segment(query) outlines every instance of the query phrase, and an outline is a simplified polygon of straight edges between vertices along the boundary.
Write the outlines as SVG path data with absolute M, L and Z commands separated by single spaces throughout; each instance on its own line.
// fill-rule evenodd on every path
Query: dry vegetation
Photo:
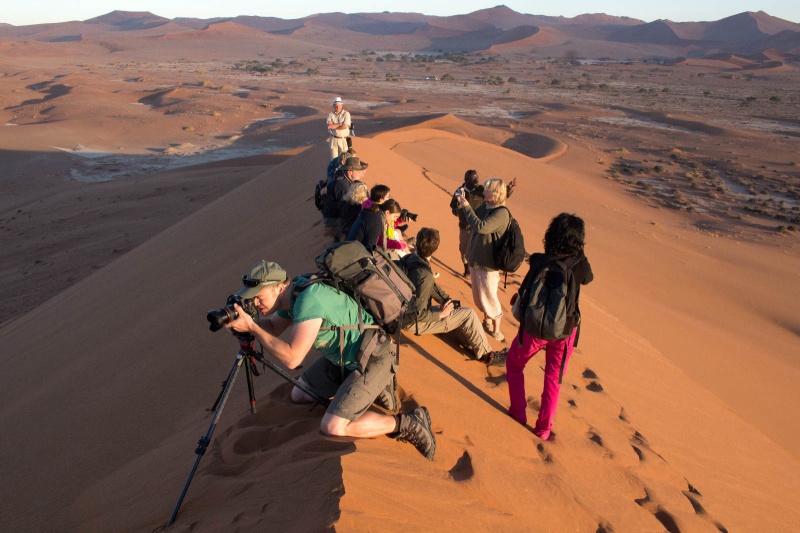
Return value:
M 306 146 L 324 140 L 323 120 L 332 94 L 344 95 L 359 135 L 368 135 L 437 113 L 452 113 L 476 124 L 495 127 L 498 135 L 486 139 L 533 156 L 541 156 L 543 135 L 589 149 L 596 159 L 596 175 L 610 178 L 653 207 L 682 211 L 688 223 L 703 231 L 752 240 L 793 235 L 800 224 L 800 73 L 796 67 L 746 70 L 734 67 L 628 61 L 582 61 L 578 59 L 489 55 L 479 53 L 426 55 L 365 50 L 358 54 L 293 56 L 273 53 L 227 59 L 180 58 L 160 61 L 60 62 L 22 70 L 16 65 L 0 66 L 5 92 L 0 97 L 10 138 L 21 143 L 4 170 L 8 179 L 32 179 L 42 191 L 78 180 L 75 194 L 98 219 L 129 216 L 114 211 L 116 202 L 124 201 L 135 186 L 109 197 L 99 182 L 134 179 L 157 182 L 160 170 Z M 84 267 L 54 276 L 58 287 L 82 277 L 145 240 L 155 232 L 241 183 L 247 174 L 233 170 L 210 186 L 198 182 L 172 198 L 166 188 L 157 201 L 164 205 L 158 216 L 138 217 L 134 210 L 118 231 L 88 218 L 80 223 L 95 234 L 92 245 L 84 248 Z M 18 229 L 22 220 L 50 224 L 47 218 L 32 216 L 49 205 L 29 190 L 25 198 L 3 203 L 0 224 L 6 243 L 9 287 L 26 275 L 52 273 L 59 261 Z M 38 297 L 15 292 L 6 299 L 4 319 L 36 305 Z M 65 147 L 72 155 L 40 153 L 29 159 L 25 155 L 26 138 L 39 140 L 39 145 Z M 67 237 L 68 224 L 52 228 L 54 241 Z M 795 240 L 778 239 L 778 244 L 795 245 Z M 62 161 L 54 174 L 52 161 Z

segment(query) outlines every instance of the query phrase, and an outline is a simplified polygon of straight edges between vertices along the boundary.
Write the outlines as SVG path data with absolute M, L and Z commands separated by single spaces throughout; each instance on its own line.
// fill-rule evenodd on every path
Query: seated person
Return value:
M 388 239 L 387 230 L 393 227 L 402 210 L 399 204 L 393 199 L 388 199 L 381 203 L 374 203 L 369 207 L 363 209 L 349 231 L 347 240 L 361 242 L 368 250 L 376 247 L 405 253 L 407 247 L 406 243 L 395 239 Z
M 391 198 L 390 194 L 390 188 L 386 185 L 381 184 L 377 184 L 370 189 L 369 198 L 365 200 L 362 204 L 362 208 L 368 208 L 377 203 L 378 204 L 382 203 L 382 202 Z
M 348 234 L 350 229 L 360 213 L 362 208 L 362 204 L 368 199 L 368 190 L 366 184 L 361 181 L 355 181 L 350 187 L 348 191 L 345 195 L 342 202 L 342 215 L 343 227 L 342 231 L 345 236 Z
M 416 237 L 416 251 L 401 258 L 399 262 L 404 268 L 409 278 L 415 284 L 415 308 L 407 312 L 404 322 L 404 330 L 413 331 L 418 335 L 431 334 L 450 334 L 463 346 L 471 352 L 472 357 L 490 366 L 505 366 L 506 350 L 493 352 L 484 333 L 480 320 L 473 309 L 465 307 L 455 308 L 454 303 L 447 294 L 435 281 L 429 260 L 439 247 L 440 239 L 438 230 L 430 228 L 421 228 Z M 437 307 L 430 306 L 432 301 L 441 304 Z
M 331 183 L 333 182 L 336 173 L 344 164 L 347 158 L 351 157 L 356 155 L 354 149 L 350 149 L 350 150 L 343 152 L 338 156 L 332 159 L 329 163 L 326 170 L 326 177 L 328 182 Z

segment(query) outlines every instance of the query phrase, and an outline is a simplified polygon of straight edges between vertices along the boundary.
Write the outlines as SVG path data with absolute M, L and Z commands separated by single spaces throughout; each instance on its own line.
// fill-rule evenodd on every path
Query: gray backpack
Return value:
M 414 297 L 414 285 L 403 272 L 382 249 L 367 250 L 361 243 L 354 241 L 346 241 L 329 246 L 315 259 L 320 272 L 301 276 L 306 279 L 301 283 L 295 283 L 294 296 L 313 283 L 324 283 L 352 297 L 359 306 L 359 323 L 339 328 L 342 336 L 344 329 L 358 329 L 363 335 L 363 342 L 359 355 L 363 367 L 369 358 L 386 340 L 390 340 L 389 335 L 396 333 L 399 359 L 399 342 L 402 329 L 402 320 Z M 376 325 L 364 325 L 362 312 L 369 313 Z

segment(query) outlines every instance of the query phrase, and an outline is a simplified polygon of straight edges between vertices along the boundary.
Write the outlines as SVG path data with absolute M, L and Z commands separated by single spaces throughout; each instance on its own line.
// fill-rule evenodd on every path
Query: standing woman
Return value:
M 507 195 L 506 185 L 501 178 L 487 178 L 484 184 L 484 203 L 474 211 L 467 200 L 463 195 L 456 196 L 457 202 L 470 228 L 470 232 L 467 255 L 472 283 L 473 298 L 476 306 L 483 314 L 484 329 L 496 339 L 502 342 L 505 338 L 500 329 L 503 311 L 497 294 L 500 280 L 500 272 L 496 269 L 493 252 L 493 243 L 503 235 L 509 226 L 510 216 L 508 209 L 503 209 Z
M 533 337 L 522 328 L 511 344 L 506 363 L 510 402 L 509 414 L 520 423 L 527 424 L 527 405 L 524 378 L 524 369 L 529 360 L 541 349 L 545 348 L 544 384 L 538 417 L 533 432 L 543 440 L 549 439 L 560 392 L 560 379 L 573 351 L 580 321 L 579 300 L 580 288 L 593 280 L 592 269 L 584 253 L 585 225 L 582 219 L 574 215 L 563 213 L 552 219 L 544 237 L 544 253 L 534 253 L 530 259 L 530 269 L 520 288 L 520 294 L 524 291 L 544 266 L 554 260 L 561 260 L 572 269 L 573 281 L 567 292 L 567 319 L 571 332 L 566 339 L 549 341 Z

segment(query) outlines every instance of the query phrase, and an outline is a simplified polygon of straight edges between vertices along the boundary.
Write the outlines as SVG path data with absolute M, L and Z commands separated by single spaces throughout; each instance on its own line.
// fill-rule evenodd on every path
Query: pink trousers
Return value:
M 524 368 L 529 361 L 540 349 L 545 348 L 545 360 L 544 383 L 539 414 L 533 432 L 543 440 L 547 440 L 550 436 L 553 421 L 557 407 L 560 389 L 559 376 L 565 345 L 567 348 L 565 365 L 565 370 L 573 351 L 577 327 L 567 339 L 556 341 L 548 341 L 532 337 L 523 330 L 521 346 L 519 340 L 519 334 L 514 338 L 508 351 L 506 363 L 507 381 L 509 389 L 510 403 L 509 413 L 514 419 L 523 424 L 527 423 L 527 404 L 525 388 Z

